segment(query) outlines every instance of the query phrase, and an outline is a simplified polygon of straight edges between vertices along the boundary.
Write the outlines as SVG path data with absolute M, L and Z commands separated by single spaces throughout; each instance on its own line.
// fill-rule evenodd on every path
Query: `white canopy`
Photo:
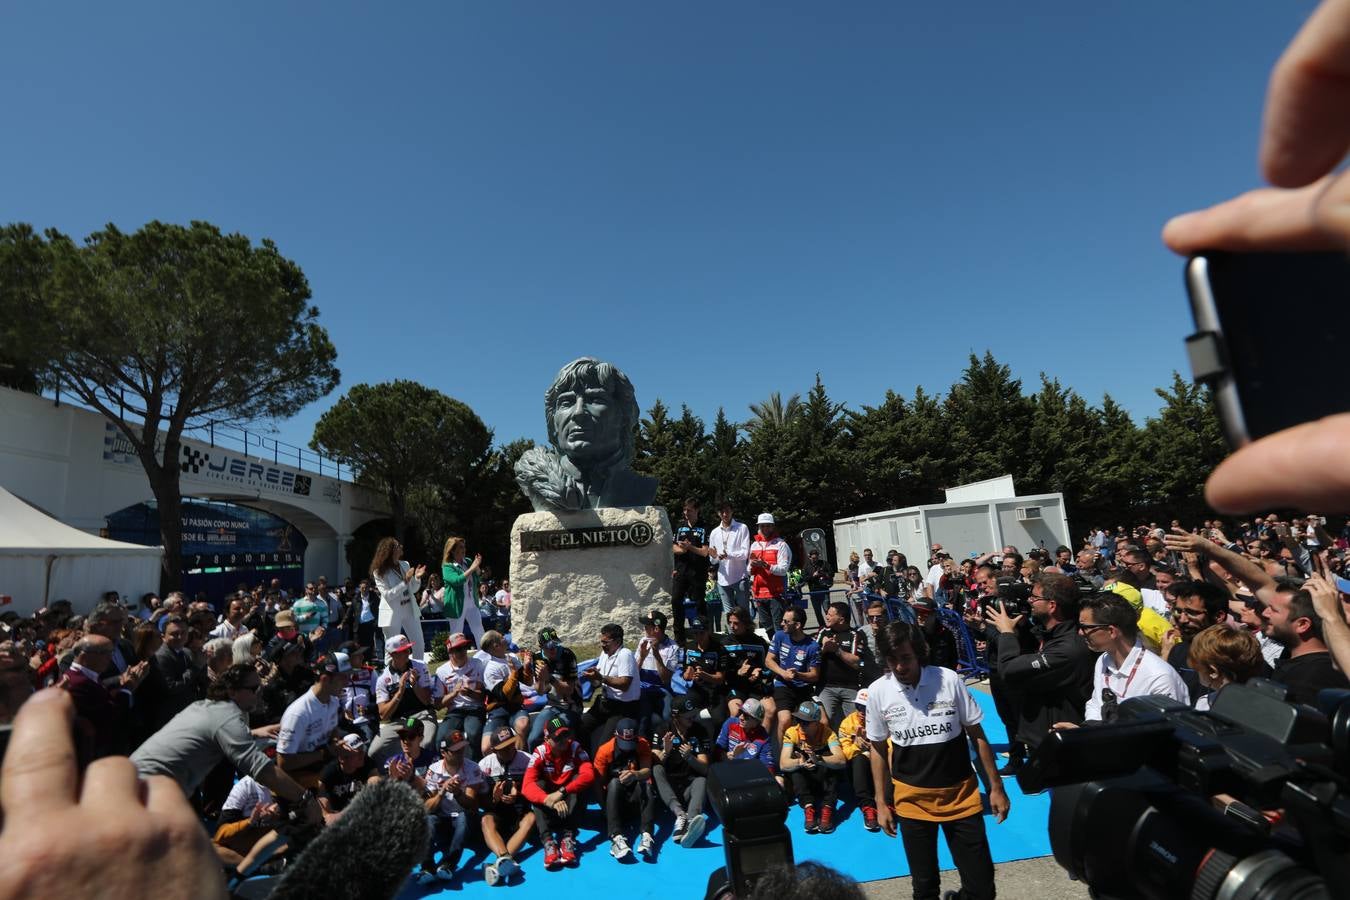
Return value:
M 158 590 L 162 548 L 108 540 L 76 529 L 52 518 L 0 487 L 0 594 L 12 597 L 11 605 L 0 607 L 0 611 L 11 610 L 26 615 L 58 599 L 69 599 L 77 612 L 88 612 L 105 591 L 115 590 L 135 602 L 145 592 Z

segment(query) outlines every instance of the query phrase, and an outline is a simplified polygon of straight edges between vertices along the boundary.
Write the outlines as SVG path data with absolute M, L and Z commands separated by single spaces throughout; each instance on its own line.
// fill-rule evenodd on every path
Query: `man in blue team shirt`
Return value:
M 737 714 L 724 722 L 715 743 L 720 751 L 720 758 L 728 760 L 752 760 L 760 762 L 775 776 L 781 787 L 785 784 L 784 777 L 778 774 L 771 743 L 761 721 L 764 715 L 764 709 L 760 700 L 752 697 L 744 701 Z
M 775 634 L 765 660 L 767 667 L 775 675 L 773 697 L 777 712 L 777 732 L 780 738 L 791 722 L 792 713 L 803 701 L 811 699 L 819 674 L 820 645 L 804 632 L 805 610 L 790 608 L 783 613 L 780 630 Z

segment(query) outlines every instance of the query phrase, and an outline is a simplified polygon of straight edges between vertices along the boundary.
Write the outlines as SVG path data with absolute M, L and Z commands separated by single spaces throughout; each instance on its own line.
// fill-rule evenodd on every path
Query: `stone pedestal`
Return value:
M 538 630 L 545 625 L 555 627 L 564 643 L 591 645 L 597 642 L 600 627 L 614 621 L 624 628 L 626 645 L 642 634 L 637 618 L 654 607 L 670 614 L 670 588 L 673 565 L 672 530 L 664 509 L 653 507 L 637 508 L 606 508 L 576 512 L 536 512 L 519 516 L 513 526 L 510 539 L 513 636 L 518 644 L 533 648 Z

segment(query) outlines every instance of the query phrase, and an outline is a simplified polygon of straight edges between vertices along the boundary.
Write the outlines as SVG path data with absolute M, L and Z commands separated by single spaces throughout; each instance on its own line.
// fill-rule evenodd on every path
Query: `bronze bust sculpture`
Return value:
M 583 356 L 563 367 L 545 394 L 547 430 L 551 448 L 535 447 L 525 452 L 515 466 L 516 479 L 536 511 L 571 511 L 609 507 L 641 507 L 653 504 L 658 480 L 634 472 L 630 467 L 640 412 L 632 385 L 627 376 L 610 363 Z

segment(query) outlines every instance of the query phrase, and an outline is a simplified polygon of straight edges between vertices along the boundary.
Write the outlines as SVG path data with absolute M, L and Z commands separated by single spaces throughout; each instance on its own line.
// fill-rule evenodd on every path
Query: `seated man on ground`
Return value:
M 623 718 L 617 725 L 613 736 L 599 747 L 595 761 L 596 779 L 601 788 L 605 808 L 612 857 L 619 861 L 632 854 L 626 833 L 631 831 L 634 819 L 638 820 L 640 831 L 638 852 L 650 859 L 655 851 L 653 828 L 656 805 L 651 780 L 654 758 L 649 741 L 638 735 L 636 720 Z
M 724 723 L 716 741 L 720 760 L 741 759 L 759 761 L 774 775 L 780 786 L 786 788 L 785 778 L 778 773 L 774 759 L 773 747 L 763 724 L 764 713 L 762 701 L 750 697 L 739 707 L 738 712 Z
M 478 807 L 487 782 L 475 761 L 465 758 L 469 743 L 463 731 L 452 731 L 439 741 L 440 758 L 428 768 L 424 781 L 431 838 L 418 881 L 424 884 L 430 883 L 433 878 L 448 882 L 454 879 L 468 832 L 470 816 Z M 434 853 L 440 851 L 441 860 L 432 873 Z
M 791 714 L 795 721 L 784 733 L 779 763 L 781 770 L 791 778 L 793 792 L 804 812 L 805 828 L 808 834 L 822 833 L 827 834 L 835 830 L 834 811 L 840 770 L 845 767 L 846 762 L 838 737 L 822 720 L 822 711 L 819 703 L 805 699 Z
M 334 821 L 363 787 L 380 779 L 379 767 L 367 756 L 366 744 L 358 734 L 348 733 L 341 738 L 337 747 L 337 758 L 328 763 L 320 774 L 316 793 L 326 823 Z
M 853 700 L 855 710 L 844 718 L 840 725 L 838 734 L 847 765 L 857 803 L 862 812 L 866 830 L 874 832 L 879 831 L 871 768 L 872 747 L 866 736 L 866 709 L 868 694 L 867 689 L 861 689 Z
M 522 792 L 523 779 L 530 762 L 530 755 L 519 749 L 517 737 L 510 728 L 503 726 L 491 734 L 491 752 L 480 762 L 480 768 L 487 781 L 481 825 L 484 842 L 496 858 L 484 866 L 484 877 L 489 886 L 506 883 L 521 870 L 514 859 L 535 826 L 535 815 Z
M 545 741 L 531 753 L 521 791 L 533 807 L 537 832 L 545 850 L 544 865 L 548 869 L 577 864 L 579 855 L 576 839 L 578 806 L 584 806 L 578 797 L 595 783 L 595 770 L 586 751 L 572 736 L 572 729 L 561 716 L 554 716 L 545 725 Z
M 673 839 L 684 847 L 694 847 L 705 829 L 706 819 L 702 812 L 706 789 L 706 780 L 713 741 L 699 718 L 700 703 L 691 697 L 675 698 L 671 722 L 658 725 L 653 752 L 656 762 L 653 771 L 653 780 L 659 797 L 675 816 Z

